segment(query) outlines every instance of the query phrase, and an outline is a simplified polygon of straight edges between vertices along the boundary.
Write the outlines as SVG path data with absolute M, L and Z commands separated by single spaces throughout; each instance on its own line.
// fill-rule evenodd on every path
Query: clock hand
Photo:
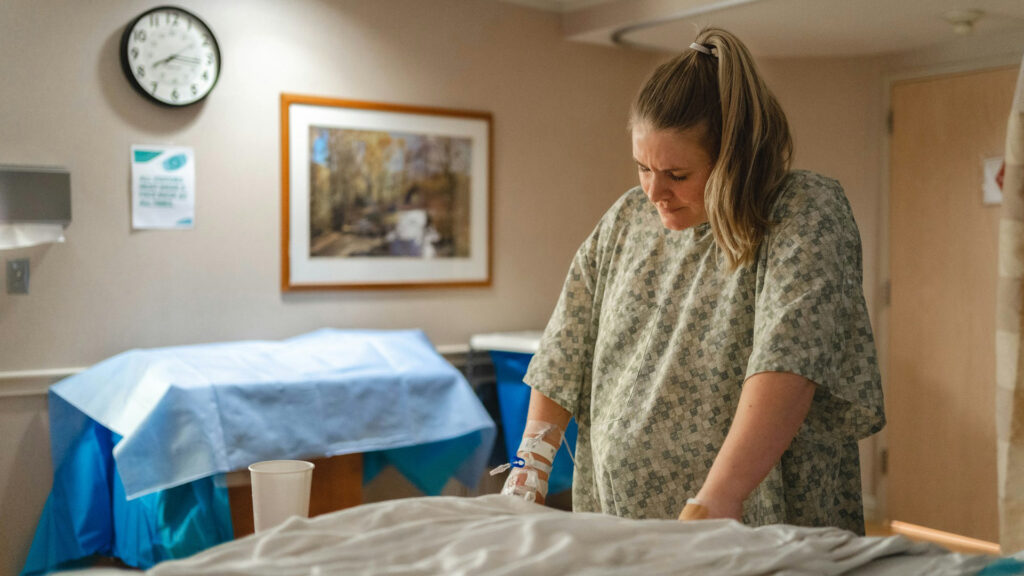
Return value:
M 183 52 L 191 49 L 196 45 L 192 44 L 167 57 L 160 60 L 154 63 L 152 67 L 155 68 L 161 64 L 166 64 L 175 59 L 188 60 L 188 58 L 180 56 Z M 199 59 L 194 59 L 195 63 L 199 63 Z
M 192 64 L 198 64 L 202 61 L 198 58 L 188 57 L 173 55 L 171 58 L 175 60 L 178 60 Z
M 157 61 L 153 63 L 152 67 L 155 69 L 158 66 L 162 64 L 166 64 L 171 61 L 174 57 L 174 55 L 172 55 L 168 57 Z

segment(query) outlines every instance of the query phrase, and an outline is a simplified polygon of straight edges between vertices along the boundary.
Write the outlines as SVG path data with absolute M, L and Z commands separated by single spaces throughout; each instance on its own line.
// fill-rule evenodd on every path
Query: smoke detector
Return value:
M 985 13 L 979 10 L 951 10 L 943 14 L 943 18 L 952 26 L 955 34 L 962 36 L 970 35 L 973 31 L 974 25 Z

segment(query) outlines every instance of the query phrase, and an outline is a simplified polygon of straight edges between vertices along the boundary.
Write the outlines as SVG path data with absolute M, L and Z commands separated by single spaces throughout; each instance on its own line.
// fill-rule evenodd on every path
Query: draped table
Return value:
M 452 476 L 474 489 L 486 466 L 496 434 L 494 423 L 461 373 L 439 355 L 422 331 L 350 331 L 325 329 L 281 341 L 251 341 L 133 350 L 114 356 L 53 385 L 49 392 L 51 448 L 54 467 L 53 485 L 38 526 L 23 574 L 42 573 L 70 560 L 96 555 L 115 556 L 131 566 L 146 568 L 166 559 L 184 557 L 232 538 L 231 514 L 224 474 L 263 460 L 363 454 L 363 482 L 371 480 L 384 466 L 393 465 L 425 494 L 436 495 Z

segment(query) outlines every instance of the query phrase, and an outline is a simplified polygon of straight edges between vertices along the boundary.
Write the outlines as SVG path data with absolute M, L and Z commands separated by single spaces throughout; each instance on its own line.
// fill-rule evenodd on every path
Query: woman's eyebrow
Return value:
M 640 161 L 634 158 L 637 165 L 650 170 L 664 173 L 675 172 L 686 172 L 691 169 L 684 167 L 674 167 L 663 169 L 655 169 L 650 167 L 646 165 Z

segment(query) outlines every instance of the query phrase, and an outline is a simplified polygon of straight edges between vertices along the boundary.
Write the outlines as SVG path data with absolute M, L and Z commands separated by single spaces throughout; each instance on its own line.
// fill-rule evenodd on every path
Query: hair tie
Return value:
M 710 56 L 718 58 L 717 57 L 712 50 L 712 49 L 705 45 L 695 42 L 690 44 L 690 48 L 697 51 Z

